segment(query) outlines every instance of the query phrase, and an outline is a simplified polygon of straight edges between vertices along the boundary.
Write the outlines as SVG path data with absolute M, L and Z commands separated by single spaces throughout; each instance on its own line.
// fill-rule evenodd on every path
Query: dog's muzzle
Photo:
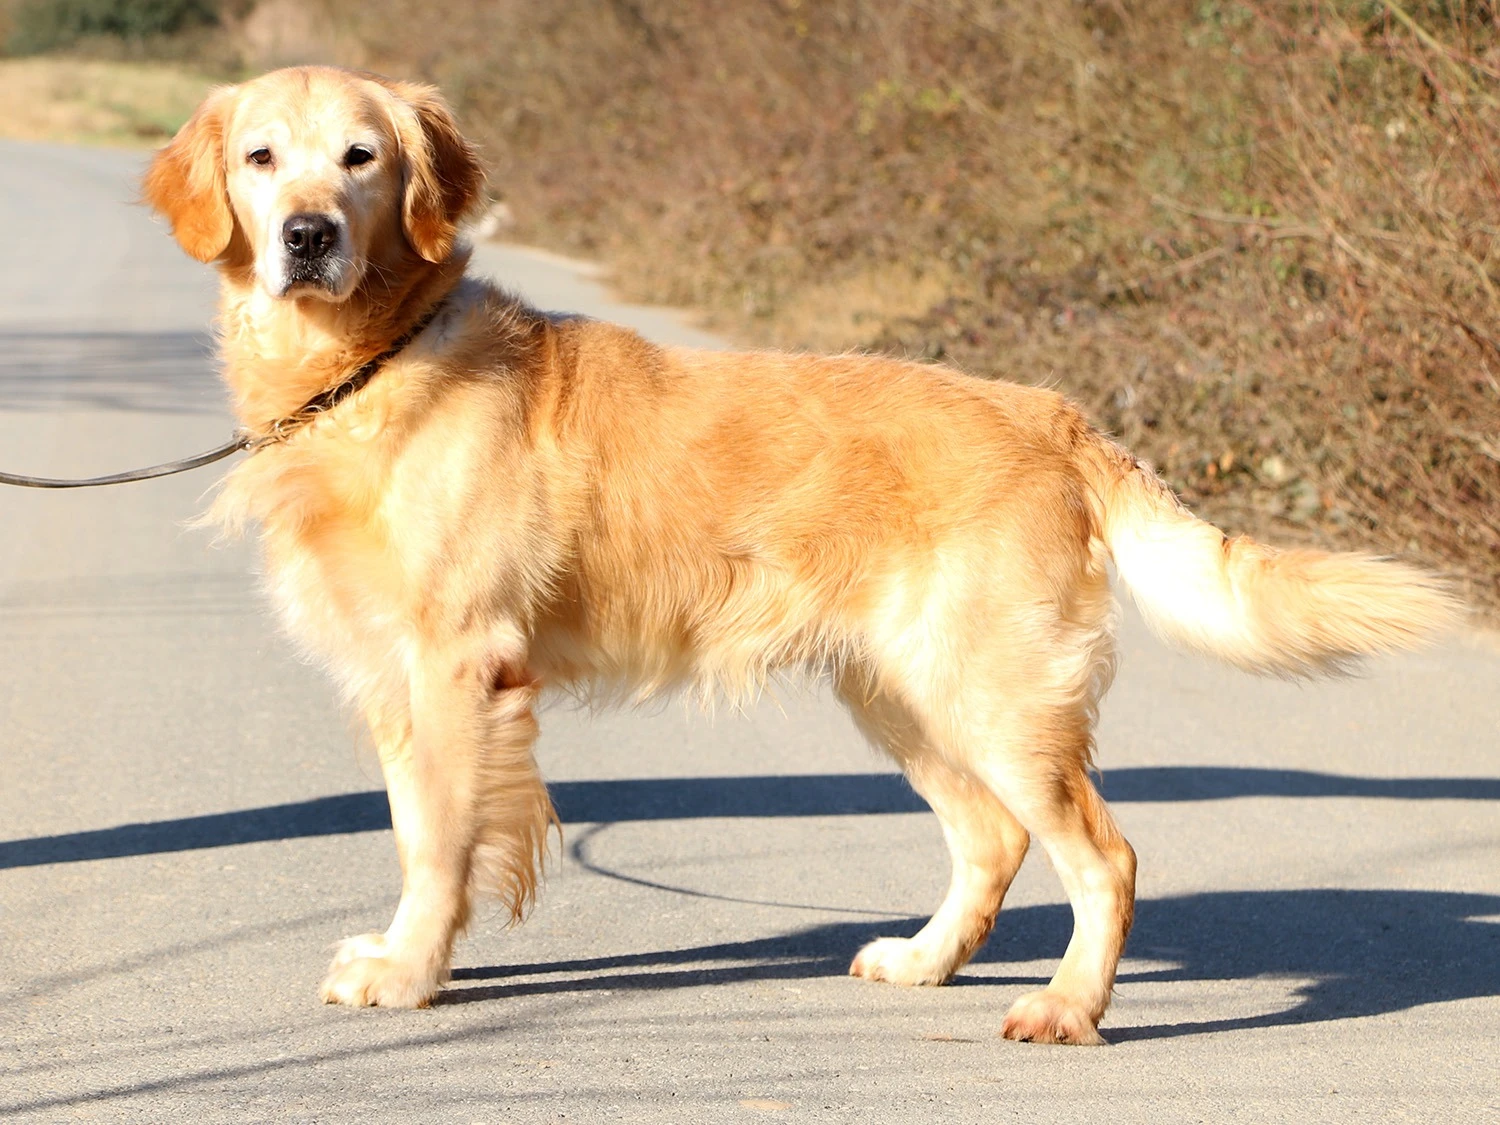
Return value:
M 332 291 L 338 288 L 343 262 L 336 252 L 341 244 L 342 226 L 336 219 L 324 214 L 298 213 L 289 217 L 282 226 L 281 238 L 285 253 L 285 272 L 287 288 L 300 284 L 309 284 Z

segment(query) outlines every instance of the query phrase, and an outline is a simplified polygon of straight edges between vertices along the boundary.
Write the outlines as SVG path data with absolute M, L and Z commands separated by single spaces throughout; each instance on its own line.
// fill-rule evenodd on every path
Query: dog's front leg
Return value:
M 415 661 L 410 684 L 410 709 L 406 714 L 370 713 L 371 727 L 379 747 L 403 876 L 403 894 L 388 931 L 351 938 L 342 944 L 321 990 L 324 1001 L 358 1006 L 423 1007 L 447 979 L 453 942 L 467 922 L 474 891 L 497 892 L 517 918 L 531 901 L 547 829 L 555 819 L 531 752 L 537 729 L 531 708 L 538 688 L 521 660 L 501 658 L 474 645 L 453 651 L 424 653 Z

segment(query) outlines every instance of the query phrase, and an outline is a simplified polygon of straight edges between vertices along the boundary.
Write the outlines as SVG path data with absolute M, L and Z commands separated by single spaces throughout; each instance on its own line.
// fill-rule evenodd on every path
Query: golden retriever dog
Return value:
M 642 697 L 680 686 L 741 701 L 784 672 L 827 677 L 865 735 L 892 756 L 938 816 L 952 856 L 952 882 L 936 914 L 914 938 L 879 938 L 857 953 L 853 975 L 911 986 L 947 982 L 984 941 L 1033 837 L 1057 869 L 1076 923 L 1055 978 L 1010 1007 L 1002 1034 L 1016 1040 L 1095 1044 L 1133 913 L 1136 859 L 1091 781 L 1092 726 L 1114 666 L 1110 562 L 1161 635 L 1253 671 L 1298 676 L 1335 671 L 1362 654 L 1409 647 L 1454 618 L 1457 606 L 1438 579 L 1397 562 L 1234 540 L 1188 513 L 1148 468 L 1095 431 L 1060 394 L 882 357 L 712 353 L 660 347 L 619 326 L 544 314 L 466 273 L 461 227 L 482 199 L 483 167 L 433 88 L 331 68 L 294 68 L 214 92 L 149 167 L 143 192 L 189 255 L 217 266 L 223 282 L 218 326 L 226 379 L 254 452 L 229 474 L 213 515 L 229 528 L 258 525 L 270 586 L 291 633 L 327 663 L 370 727 L 386 780 L 404 887 L 390 927 L 343 942 L 321 989 L 328 1003 L 420 1008 L 440 990 L 476 894 L 495 893 L 518 919 L 532 901 L 554 814 L 533 755 L 536 698 L 549 684 Z

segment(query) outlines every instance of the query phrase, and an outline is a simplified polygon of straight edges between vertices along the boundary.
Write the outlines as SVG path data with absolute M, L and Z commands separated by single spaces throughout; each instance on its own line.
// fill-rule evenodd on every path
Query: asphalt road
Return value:
M 1163 649 L 1131 621 L 1100 734 L 1105 791 L 1141 857 L 1140 907 L 1101 1050 L 1019 1046 L 996 1037 L 1007 1005 L 1051 974 L 1071 920 L 1055 877 L 1037 854 L 1022 871 L 991 943 L 950 988 L 908 991 L 844 976 L 849 957 L 871 935 L 914 933 L 947 884 L 939 827 L 822 693 L 788 691 L 745 715 L 702 716 L 679 704 L 594 716 L 557 704 L 545 714 L 540 760 L 555 789 L 567 836 L 533 919 L 513 932 L 486 915 L 458 951 L 454 985 L 429 1012 L 353 1011 L 319 1005 L 315 992 L 338 937 L 386 925 L 399 883 L 375 762 L 317 671 L 296 662 L 261 605 L 251 550 L 187 528 L 216 470 L 78 494 L 0 491 L 0 1118 L 22 1121 L 365 1122 L 967 1122 L 1500 1121 L 1500 655 L 1459 645 L 1378 665 L 1362 680 L 1302 687 L 1254 680 Z M 131 201 L 137 156 L 0 143 L 0 468 L 77 476 L 173 457 L 218 443 L 229 428 L 207 338 L 213 280 Z M 668 313 L 620 306 L 564 263 L 486 246 L 477 264 L 544 305 L 628 321 L 661 339 L 706 341 Z

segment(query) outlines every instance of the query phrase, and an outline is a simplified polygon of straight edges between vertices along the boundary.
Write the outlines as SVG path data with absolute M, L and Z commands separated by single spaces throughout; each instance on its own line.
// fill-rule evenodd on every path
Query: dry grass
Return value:
M 406 0 L 263 0 L 240 35 L 246 63 L 329 60 L 365 65 L 442 84 L 485 149 L 523 238 L 610 263 L 628 295 L 701 309 L 734 335 L 787 346 L 884 348 L 955 362 L 972 371 L 1059 384 L 1156 465 L 1196 507 L 1231 530 L 1419 557 L 1459 574 L 1476 601 L 1500 613 L 1500 41 L 1492 0 L 1086 0 L 1065 4 L 999 0 L 434 0 L 415 37 Z
M 43 57 L 0 60 L 0 136 L 13 139 L 133 146 L 156 145 L 177 130 L 204 95 L 210 80 L 187 70 L 155 64 Z
M 790 346 L 887 348 L 954 361 L 973 371 L 1058 383 L 1157 465 L 1194 505 L 1233 530 L 1418 556 L 1459 573 L 1478 602 L 1500 608 L 1500 217 L 1500 52 L 1490 3 L 1189 2 L 988 3 L 977 0 L 783 0 L 778 4 L 648 0 L 532 5 L 513 0 L 453 1 L 414 49 L 397 0 L 327 1 L 375 65 L 428 77 L 446 87 L 486 145 L 524 236 L 610 261 L 632 295 L 700 307 L 739 335 Z

